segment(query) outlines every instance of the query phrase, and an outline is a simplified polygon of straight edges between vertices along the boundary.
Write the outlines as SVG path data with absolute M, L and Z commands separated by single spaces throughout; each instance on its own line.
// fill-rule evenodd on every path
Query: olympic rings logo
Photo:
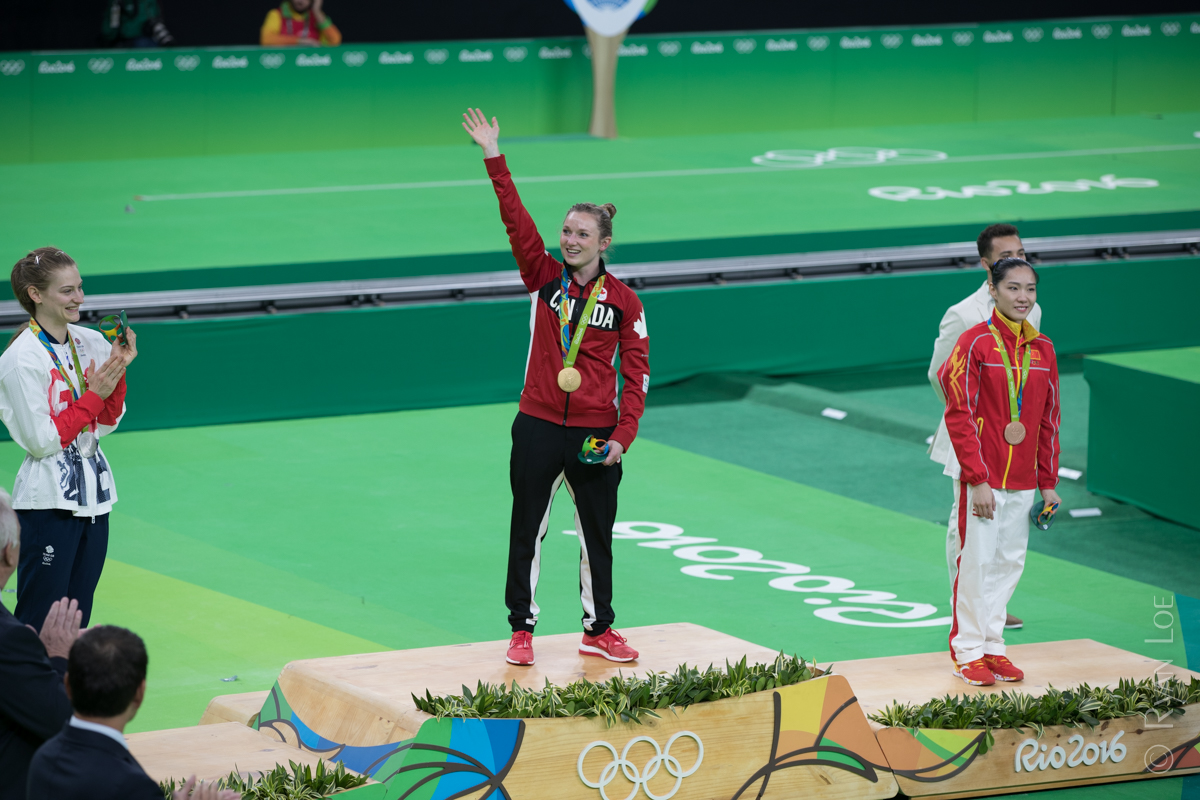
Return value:
M 581 752 L 577 764 L 577 771 L 581 780 L 587 787 L 599 790 L 602 800 L 615 800 L 606 794 L 606 788 L 617 778 L 618 772 L 633 785 L 633 790 L 622 800 L 633 800 L 641 790 L 651 800 L 668 800 L 676 795 L 684 779 L 695 773 L 703 761 L 704 748 L 699 736 L 689 731 L 681 731 L 670 738 L 663 750 L 653 738 L 641 735 L 629 741 L 619 755 L 614 747 L 607 742 L 597 741 L 590 744 Z M 608 750 L 613 759 L 602 769 L 598 780 L 594 782 L 588 779 L 584 772 L 584 760 L 590 751 L 598 747 Z M 670 754 L 673 745 L 680 737 L 688 737 L 696 743 L 698 750 L 695 762 L 689 769 L 683 770 L 679 760 Z M 628 755 L 633 746 L 640 742 L 648 743 L 654 749 L 654 754 L 641 771 L 628 759 Z M 654 794 L 648 786 L 649 781 L 656 776 L 661 767 L 675 780 L 672 787 L 666 794 Z
M 19 75 L 25 69 L 25 62 L 19 58 L 15 60 L 0 60 L 0 73 L 7 77 Z
M 926 163 L 946 160 L 947 154 L 940 151 L 899 148 L 851 147 L 835 147 L 824 151 L 808 150 L 783 150 L 771 151 L 751 159 L 754 164 L 767 167 L 792 169 L 819 167 L 829 164 L 839 164 L 845 166 L 857 166 L 890 163 Z

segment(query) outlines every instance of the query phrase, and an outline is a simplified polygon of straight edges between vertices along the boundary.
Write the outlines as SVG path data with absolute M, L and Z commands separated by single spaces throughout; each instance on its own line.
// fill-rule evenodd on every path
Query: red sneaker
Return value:
M 996 677 L 982 659 L 978 659 L 961 666 L 955 661 L 955 668 L 954 675 L 963 679 L 966 684 L 978 686 L 991 686 L 996 682 Z
M 1007 682 L 1015 682 L 1023 680 L 1025 673 L 1013 665 L 1005 656 L 995 656 L 985 655 L 983 661 L 986 666 L 993 674 L 996 680 Z
M 506 661 L 511 664 L 525 666 L 534 664 L 535 658 L 532 646 L 532 633 L 525 631 L 516 631 L 512 635 L 506 657 Z
M 627 662 L 635 660 L 638 656 L 638 652 L 626 644 L 627 640 L 614 630 L 610 628 L 598 636 L 591 636 L 585 633 L 579 648 L 579 654 L 600 656 L 608 660 L 616 662 Z

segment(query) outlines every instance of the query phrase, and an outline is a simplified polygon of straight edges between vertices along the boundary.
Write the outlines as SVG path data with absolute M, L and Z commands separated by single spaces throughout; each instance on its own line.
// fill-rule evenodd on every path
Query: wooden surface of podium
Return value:
M 278 684 L 290 707 L 315 731 L 328 740 L 355 746 L 371 746 L 412 738 L 429 716 L 415 708 L 411 694 L 459 694 L 464 684 L 473 690 L 478 682 L 540 688 L 547 682 L 561 686 L 583 678 L 598 682 L 622 673 L 626 675 L 675 670 L 682 663 L 703 668 L 711 664 L 723 667 L 726 660 L 771 663 L 778 652 L 692 623 L 678 623 L 626 629 L 621 632 L 641 654 L 636 662 L 621 664 L 577 653 L 581 634 L 534 636 L 535 664 L 524 668 L 506 663 L 507 640 L 297 661 L 288 664 L 281 673 Z
M 954 674 L 949 651 L 838 662 L 834 667 L 834 672 L 847 678 L 854 688 L 860 704 L 868 715 L 878 712 L 894 701 L 910 704 L 922 703 L 948 695 L 966 695 L 1017 691 L 1036 696 L 1044 694 L 1050 686 L 1062 690 L 1086 683 L 1095 686 L 1115 686 L 1121 678 L 1145 679 L 1157 673 L 1163 679 L 1175 676 L 1185 681 L 1200 674 L 1088 639 L 1079 639 L 1008 646 L 1008 658 L 1026 673 L 1025 680 L 1015 683 L 998 683 L 989 687 L 967 685 Z
M 185 779 L 194 774 L 201 780 L 213 780 L 224 777 L 235 770 L 243 774 L 270 771 L 278 764 L 287 765 L 289 761 L 314 767 L 321 760 L 318 756 L 279 743 L 240 723 L 228 722 L 193 727 L 128 734 L 126 739 L 131 752 L 149 776 L 156 781 Z M 327 767 L 336 766 L 327 762 Z

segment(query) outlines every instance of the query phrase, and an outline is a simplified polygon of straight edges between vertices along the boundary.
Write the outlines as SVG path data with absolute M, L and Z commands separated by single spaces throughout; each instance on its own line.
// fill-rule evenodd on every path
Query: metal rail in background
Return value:
M 495 272 L 352 281 L 334 281 L 260 286 L 95 295 L 87 295 L 82 318 L 95 323 L 102 315 L 124 310 L 130 319 L 143 320 L 217 316 L 238 316 L 331 310 L 367 305 L 381 306 L 442 301 L 477 301 L 526 295 L 526 290 L 515 269 Z M 978 264 L 975 242 L 748 257 L 704 259 L 611 265 L 611 273 L 638 289 L 661 289 L 711 284 L 758 282 L 867 275 L 879 272 L 932 271 L 972 268 Z M 1200 229 L 1168 232 L 1029 238 L 1023 241 L 1033 262 L 1050 264 L 1100 260 L 1196 256 L 1200 251 Z M 0 303 L 0 324 L 15 325 L 28 318 L 16 301 Z

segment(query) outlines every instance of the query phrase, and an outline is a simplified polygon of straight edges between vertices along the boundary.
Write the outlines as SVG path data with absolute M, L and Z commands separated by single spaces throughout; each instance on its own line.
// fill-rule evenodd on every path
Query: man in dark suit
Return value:
M 26 777 L 30 763 L 38 747 L 58 732 L 70 717 L 71 709 L 63 684 L 70 647 L 78 636 L 82 615 L 75 602 L 64 599 L 51 605 L 40 635 L 18 621 L 7 609 L 0 605 L 0 777 L 0 800 L 25 800 Z M 0 590 L 4 587 L 19 563 L 19 523 L 4 492 L 0 490 Z
M 114 626 L 97 626 L 82 634 L 70 649 L 66 687 L 74 712 L 65 727 L 36 752 L 29 770 L 27 800 L 163 800 L 163 793 L 130 753 L 122 732 L 144 702 L 148 657 L 142 639 L 129 630 Z M 239 800 L 239 792 L 217 790 L 214 784 L 195 786 L 194 778 L 173 795 L 176 800 Z

